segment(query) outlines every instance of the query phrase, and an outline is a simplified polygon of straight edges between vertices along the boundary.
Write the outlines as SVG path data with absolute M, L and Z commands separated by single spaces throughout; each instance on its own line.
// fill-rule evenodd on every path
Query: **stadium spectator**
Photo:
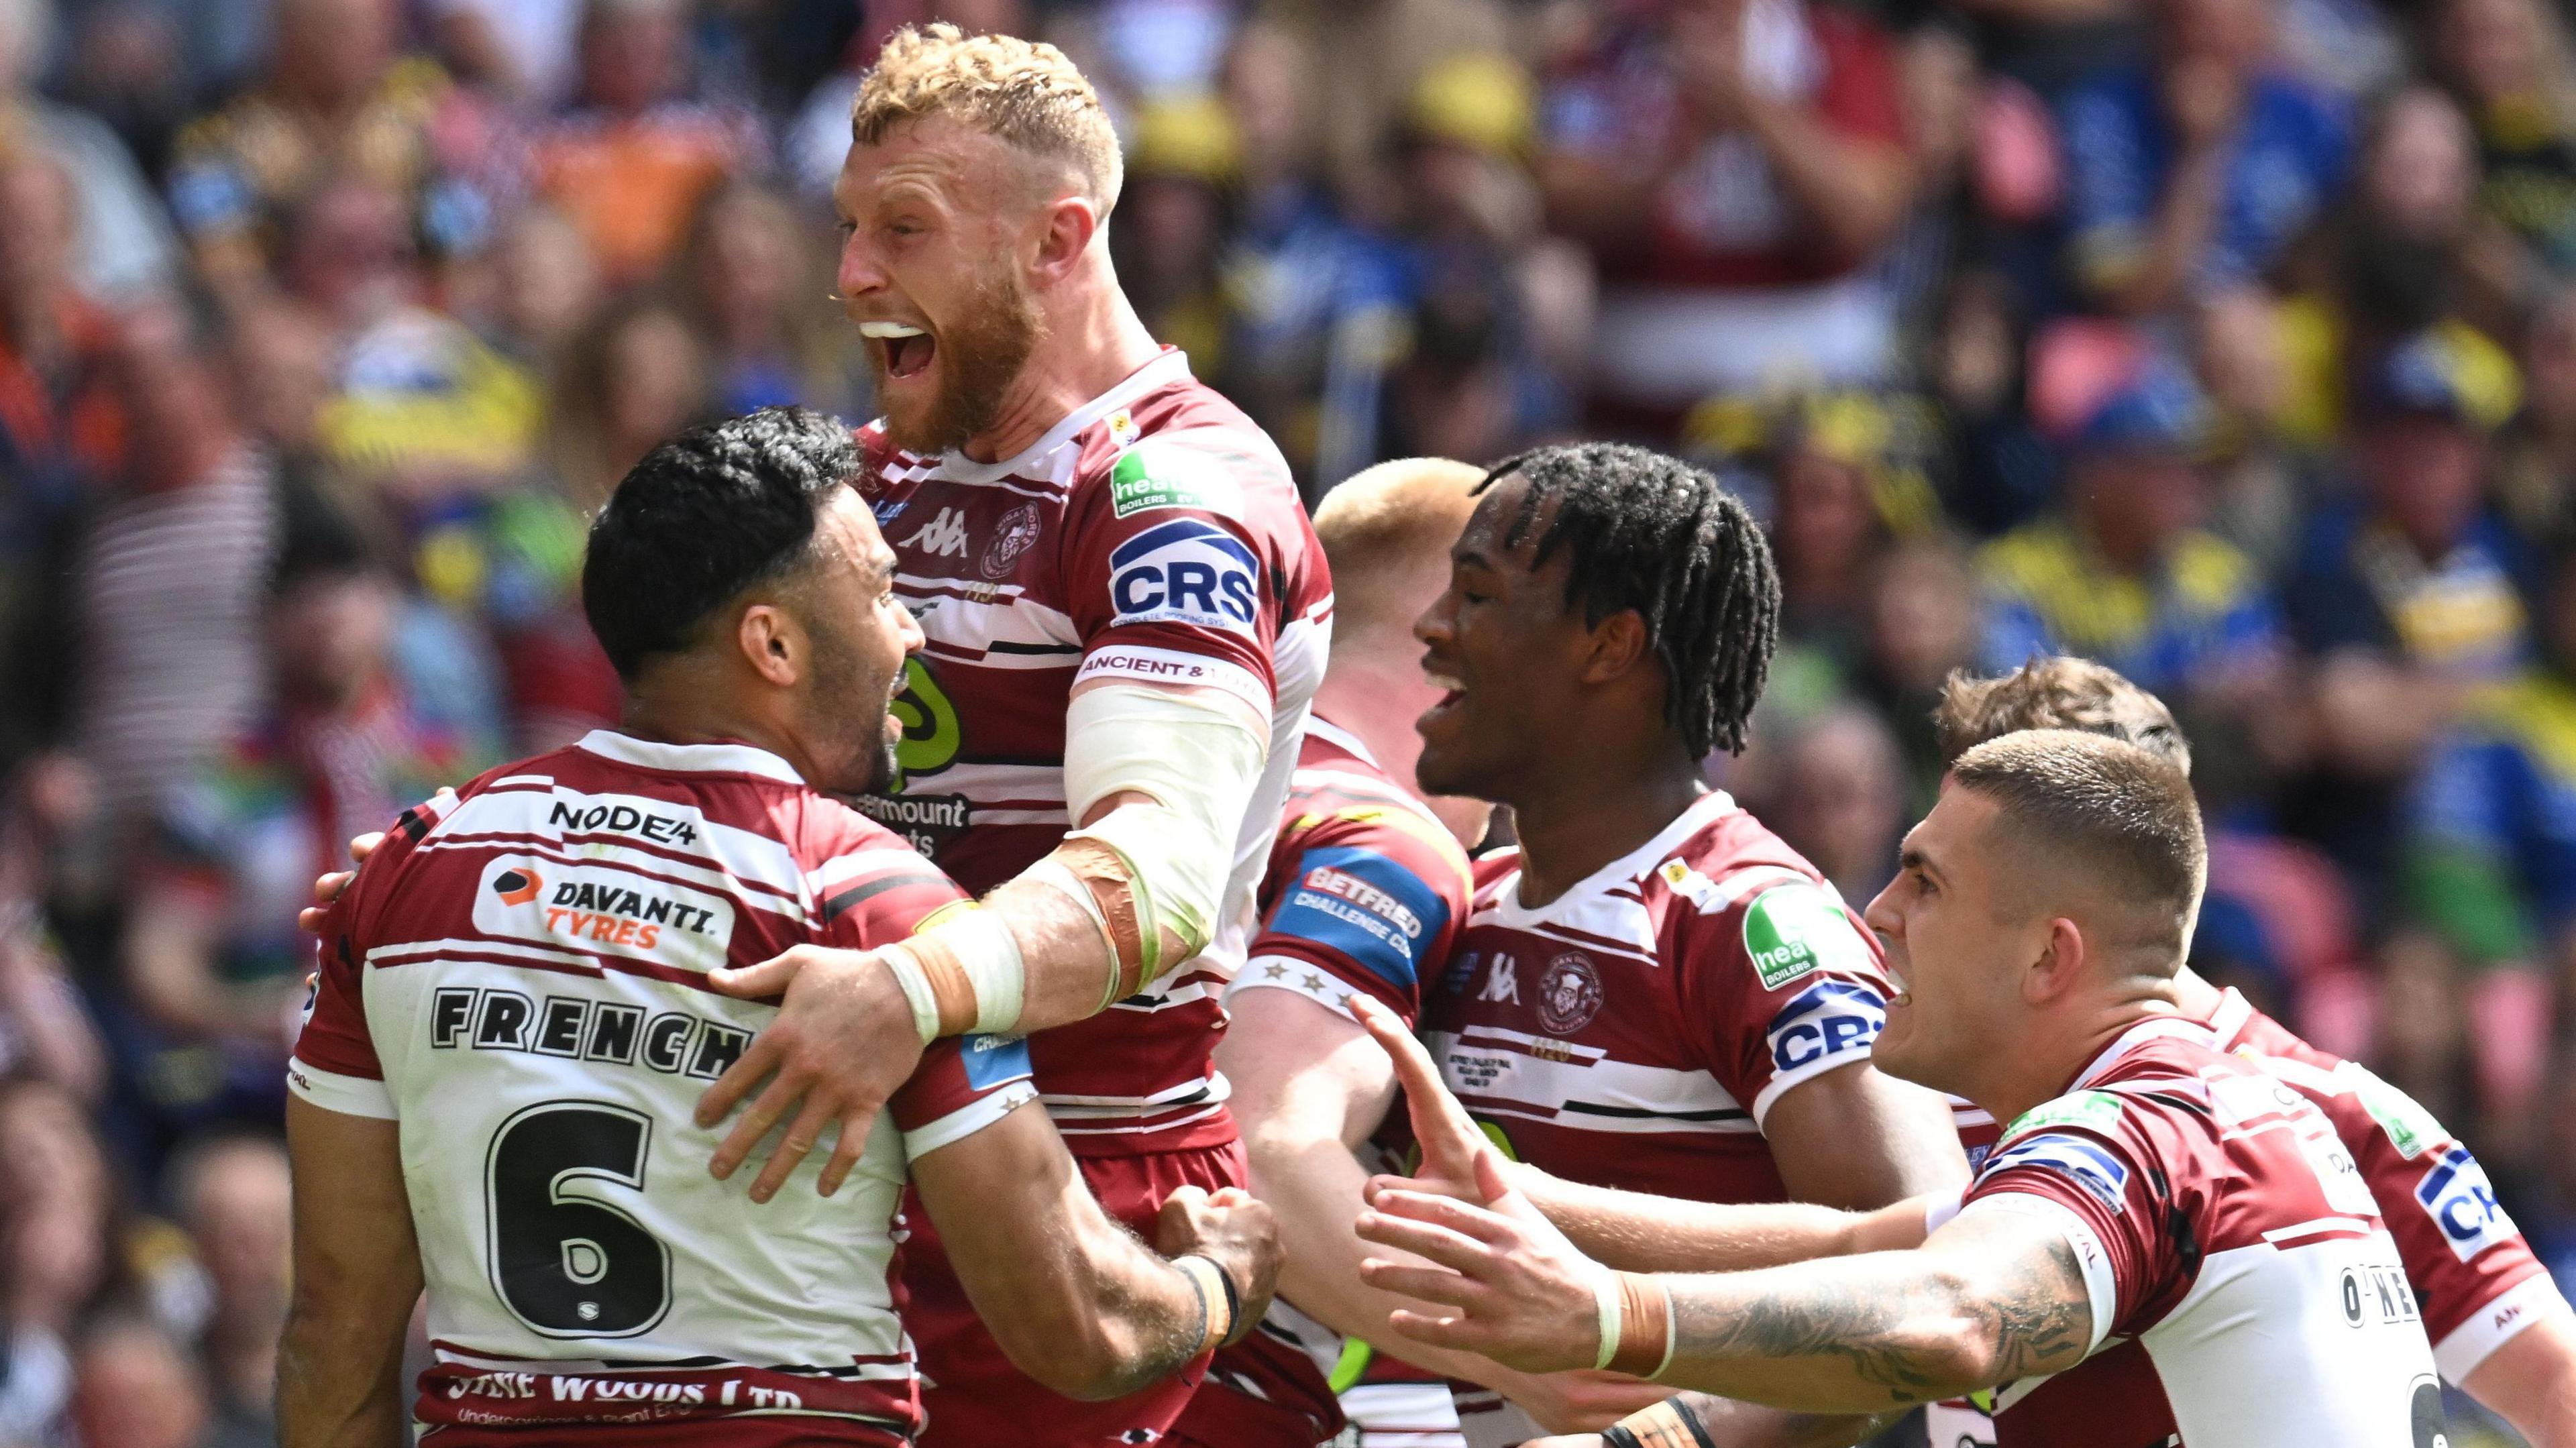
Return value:
M 854 413 L 865 394 L 864 364 L 845 327 L 813 298 L 831 289 L 808 222 L 781 193 L 744 179 L 721 184 L 701 200 L 676 266 L 676 291 L 689 315 L 712 373 L 716 407 L 725 414 L 742 414 L 770 405 L 803 405 L 838 414 Z
M 631 282 L 651 273 L 677 251 L 693 208 L 730 170 L 760 166 L 767 156 L 757 119 L 730 106 L 693 99 L 686 10 L 679 0 L 588 0 L 581 22 L 576 102 L 534 138 L 534 182 L 540 192 L 576 219 L 605 274 L 615 282 Z
M 471 113 L 477 103 L 427 58 L 398 51 L 398 14 L 392 0 L 280 0 L 275 15 L 273 52 L 261 81 L 238 98 L 188 123 L 177 139 L 168 182 L 170 205 L 207 281 L 230 298 L 257 291 L 287 240 L 287 219 L 312 190 L 334 174 L 356 174 L 397 199 L 402 232 L 437 222 L 439 200 L 469 212 L 485 207 L 505 182 L 489 170 L 499 163 L 472 145 L 488 131 Z
M 210 1288 L 210 1309 L 202 1338 L 214 1420 L 204 1448 L 274 1448 L 276 1433 L 273 1405 L 278 1340 L 285 1318 L 291 1243 L 288 1225 L 291 1192 L 285 1151 L 271 1138 L 233 1135 L 195 1143 L 175 1159 L 169 1171 L 171 1196 L 179 1224 L 188 1233 Z
M 2061 104 L 2068 183 L 2067 209 L 2071 270 L 2082 289 L 2120 313 L 2153 314 L 2221 288 L 2259 280 L 2344 181 L 2349 162 L 2350 124 L 2338 100 L 2273 63 L 2272 0 L 2154 0 L 2158 42 L 2153 62 L 2118 66 L 2075 89 Z
M 77 1385 L 71 1411 L 80 1448 L 202 1448 L 213 1416 L 202 1368 L 168 1332 L 144 1319 L 116 1315 L 85 1331 L 76 1354 Z
M 2211 422 L 2207 400 L 2189 374 L 2170 356 L 2128 334 L 2069 329 L 2034 349 L 2036 369 L 2059 363 L 2069 378 L 2040 375 L 2034 392 L 2065 390 L 2067 473 L 2058 510 L 1987 545 L 1978 565 L 1986 598 L 1981 659 L 1988 672 L 2005 672 L 2040 654 L 2077 653 L 2105 662 L 2152 692 L 2182 696 L 2265 661 L 2276 640 L 2275 614 L 2252 560 L 2198 526 L 2207 505 L 2207 480 L 2197 461 Z
M 1679 0 L 1668 7 L 1601 7 L 1582 16 L 1591 33 L 1544 81 L 1538 175 L 1554 226 L 1594 247 L 1605 281 L 1591 361 L 1595 394 L 1625 414 L 1670 416 L 1713 392 L 1751 390 L 1784 378 L 1839 383 L 1880 379 L 1896 362 L 1893 303 L 1866 265 L 1893 236 L 1911 201 L 1913 182 L 1891 48 L 1872 22 L 1848 8 L 1799 0 Z
M 2571 58 L 2564 22 L 2552 7 L 2529 0 L 2446 0 L 2437 11 L 2432 67 L 2457 89 L 2477 132 L 2484 209 L 2524 247 L 2525 282 L 2576 273 L 2576 58 Z
M 82 290 L 101 303 L 121 303 L 177 282 L 178 246 L 167 215 L 125 142 L 94 113 L 53 101 L 34 89 L 55 44 L 53 0 L 7 0 L 0 4 L 0 112 L 11 119 L 22 143 L 31 139 L 60 165 L 74 190 L 80 244 L 70 257 Z
M 274 1121 L 284 1087 L 283 1067 L 310 966 L 309 949 L 290 919 L 305 892 L 310 863 L 353 835 L 380 828 L 439 785 L 472 777 L 481 762 L 413 705 L 395 669 L 392 642 L 398 595 L 346 524 L 313 499 L 291 498 L 266 610 L 271 702 L 201 768 L 172 788 L 126 930 L 123 984 L 143 1023 L 159 1113 L 171 1122 Z

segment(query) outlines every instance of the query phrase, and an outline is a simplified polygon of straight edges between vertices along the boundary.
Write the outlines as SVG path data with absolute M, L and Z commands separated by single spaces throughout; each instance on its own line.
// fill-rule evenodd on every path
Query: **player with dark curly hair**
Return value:
M 1860 1208 L 1959 1184 L 1967 1174 L 1948 1106 L 1936 1095 L 1882 1076 L 1868 1064 L 1888 993 L 1875 943 L 1815 869 L 1703 777 L 1705 755 L 1740 748 L 1775 645 L 1781 596 L 1769 549 L 1754 518 L 1706 472 L 1638 447 L 1589 444 L 1539 449 L 1497 466 L 1453 554 L 1449 589 L 1415 625 L 1440 700 L 1419 719 L 1421 787 L 1511 805 L 1520 847 L 1482 861 L 1468 925 L 1441 986 L 1426 1003 L 1427 1038 L 1450 1086 L 1517 1160 L 1544 1170 L 1555 1210 L 1578 1212 L 1586 1188 L 1621 1188 L 1713 1202 L 1805 1201 Z M 1470 1442 L 1517 1441 L 1532 1431 L 1515 1408 L 1460 1390 Z M 1815 1424 L 1818 1442 L 1853 1429 Z

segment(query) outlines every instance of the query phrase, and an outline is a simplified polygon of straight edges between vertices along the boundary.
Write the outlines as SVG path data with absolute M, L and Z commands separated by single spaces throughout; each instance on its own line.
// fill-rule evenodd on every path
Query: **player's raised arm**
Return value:
M 1268 1306 L 1281 1259 L 1270 1209 L 1238 1189 L 1179 1188 L 1163 1206 L 1156 1253 L 1105 1216 L 1042 1108 L 1032 1101 L 993 1126 L 914 1158 L 914 1184 L 976 1309 L 1013 1364 L 1057 1393 L 1089 1402 L 1124 1396 L 1162 1378 L 1200 1354 L 1249 1330 Z
M 404 1442 L 408 1419 L 401 1369 L 405 1333 L 424 1281 L 402 1169 L 397 1121 L 331 1111 L 290 1095 L 286 1123 L 293 1182 L 293 1295 L 278 1355 L 277 1418 L 281 1448 L 394 1448 Z

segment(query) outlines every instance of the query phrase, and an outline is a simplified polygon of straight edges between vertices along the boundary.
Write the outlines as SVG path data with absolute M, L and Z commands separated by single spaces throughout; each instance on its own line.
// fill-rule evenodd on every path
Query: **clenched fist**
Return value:
M 1209 1259 L 1223 1269 L 1241 1297 L 1227 1344 L 1245 1337 L 1267 1310 L 1283 1259 L 1270 1207 L 1239 1188 L 1225 1187 L 1211 1194 L 1196 1186 L 1184 1185 L 1167 1197 L 1159 1214 L 1156 1246 L 1167 1258 L 1194 1254 Z

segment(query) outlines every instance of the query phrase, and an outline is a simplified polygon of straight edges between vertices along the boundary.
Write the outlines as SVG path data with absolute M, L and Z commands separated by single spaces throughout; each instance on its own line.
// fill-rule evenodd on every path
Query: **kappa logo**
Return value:
M 1600 975 L 1582 952 L 1567 952 L 1552 959 L 1544 969 L 1539 980 L 1538 1011 L 1540 1023 L 1549 1034 L 1562 1037 L 1577 1033 L 1596 1017 L 1605 1000 Z
M 1022 504 L 1004 514 L 1000 520 L 997 533 L 987 545 L 979 561 L 979 570 L 986 579 L 997 581 L 1008 577 L 1019 561 L 1037 541 L 1042 528 L 1036 504 Z
M 1517 983 L 1516 960 L 1508 954 L 1498 954 L 1493 959 L 1484 984 L 1478 996 L 1479 1002 L 1518 1004 L 1520 1000 Z
M 932 556 L 964 555 L 967 551 L 969 541 L 961 508 L 943 507 L 933 518 L 904 541 L 902 547 L 917 548 Z

